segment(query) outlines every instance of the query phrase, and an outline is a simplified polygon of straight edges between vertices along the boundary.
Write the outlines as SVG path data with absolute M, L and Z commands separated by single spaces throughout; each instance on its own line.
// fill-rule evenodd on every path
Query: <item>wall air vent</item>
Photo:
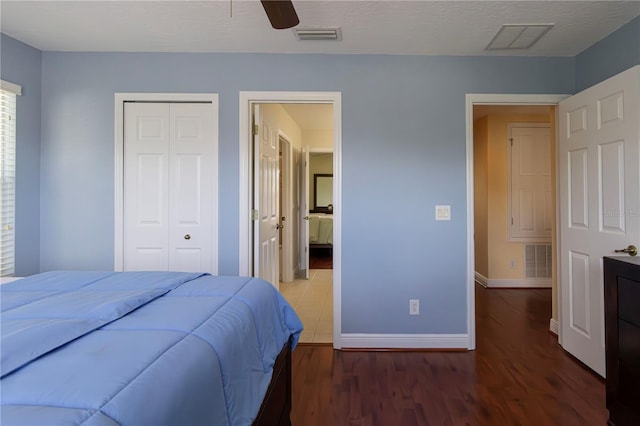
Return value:
M 525 244 L 525 278 L 552 278 L 552 248 L 551 244 Z
M 508 24 L 502 26 L 484 50 L 525 50 L 530 48 L 538 42 L 547 32 L 553 28 L 554 24 Z
M 294 28 L 293 31 L 298 41 L 338 41 L 342 40 L 341 29 L 338 27 L 332 27 L 330 28 Z

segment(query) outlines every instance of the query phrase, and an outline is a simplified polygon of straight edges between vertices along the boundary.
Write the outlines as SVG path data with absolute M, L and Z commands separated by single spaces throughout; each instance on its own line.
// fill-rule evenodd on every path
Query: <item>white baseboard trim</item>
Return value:
M 549 330 L 557 336 L 558 334 L 559 327 L 559 323 L 555 320 L 554 319 L 550 319 L 550 326 Z
M 22 278 L 24 277 L 17 277 L 11 276 L 13 277 L 0 277 L 0 285 L 8 283 Z
M 476 282 L 487 289 L 487 286 L 488 278 L 476 271 L 475 274 L 475 282 Z
M 469 349 L 469 334 L 391 334 L 343 333 L 341 336 L 341 345 L 343 349 L 348 348 L 391 349 Z
M 487 288 L 501 288 L 505 287 L 520 288 L 552 288 L 552 283 L 551 279 L 487 279 Z

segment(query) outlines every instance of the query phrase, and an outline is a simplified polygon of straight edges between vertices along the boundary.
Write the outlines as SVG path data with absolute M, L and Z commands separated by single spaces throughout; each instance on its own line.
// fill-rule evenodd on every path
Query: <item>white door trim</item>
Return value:
M 212 103 L 214 107 L 215 121 L 217 126 L 219 109 L 218 94 L 210 93 L 115 93 L 114 98 L 114 213 L 114 271 L 122 271 L 124 267 L 124 205 L 123 201 L 124 193 L 123 187 L 124 183 L 123 175 L 124 171 L 124 102 L 205 102 Z M 212 271 L 217 274 L 218 268 L 218 238 L 219 234 L 218 221 L 218 181 L 216 178 L 212 185 L 213 197 L 213 204 L 212 209 L 214 213 L 212 221 L 212 229 L 215 236 L 212 240 Z M 214 161 L 212 167 L 212 175 L 218 177 L 218 137 L 219 131 L 217 127 L 215 131 Z
M 466 94 L 466 135 L 467 211 L 467 315 L 468 337 L 468 350 L 474 350 L 476 346 L 475 319 L 475 270 L 474 247 L 474 191 L 473 168 L 473 105 L 556 105 L 570 95 L 530 94 Z M 556 240 L 559 248 L 560 243 L 558 230 L 556 226 Z M 558 298 L 560 293 L 559 289 L 560 283 L 558 280 Z M 556 221 L 558 224 L 560 218 L 556 217 Z M 560 209 L 556 208 L 556 216 Z M 556 191 L 556 199 L 558 196 L 558 191 Z M 559 310 L 558 314 L 559 318 L 561 314 Z M 556 124 L 556 134 L 558 128 Z M 561 253 L 558 248 L 557 253 Z
M 283 153 L 283 167 L 281 171 L 282 181 L 280 197 L 282 198 L 282 203 L 283 211 L 280 212 L 280 216 L 284 216 L 288 219 L 282 231 L 282 266 L 280 272 L 283 282 L 289 282 L 293 281 L 295 274 L 293 256 L 294 235 L 292 226 L 295 208 L 293 208 L 292 179 L 294 175 L 293 170 L 292 145 L 288 136 L 279 129 L 279 141 L 283 142 L 285 149 Z
M 275 92 L 241 91 L 239 95 L 239 275 L 251 275 L 252 254 L 251 214 L 252 185 L 251 180 L 251 115 L 252 105 L 256 103 L 327 103 L 333 105 L 334 131 L 334 208 L 333 289 L 334 312 L 333 325 L 333 346 L 337 349 L 342 349 L 341 334 L 341 196 L 341 181 L 342 125 L 341 92 Z

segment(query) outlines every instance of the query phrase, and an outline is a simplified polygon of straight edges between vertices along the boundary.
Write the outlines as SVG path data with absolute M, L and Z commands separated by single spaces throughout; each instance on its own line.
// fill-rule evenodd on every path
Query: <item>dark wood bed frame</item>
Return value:
M 309 243 L 309 248 L 312 249 L 329 249 L 330 251 L 330 255 L 333 256 L 333 244 L 331 243 Z
M 333 244 L 329 243 L 309 243 L 310 248 L 327 248 L 331 249 L 333 248 Z
M 253 426 L 291 426 L 290 416 L 291 408 L 291 339 L 284 346 L 277 358 L 273 370 L 273 375 L 260 409 Z

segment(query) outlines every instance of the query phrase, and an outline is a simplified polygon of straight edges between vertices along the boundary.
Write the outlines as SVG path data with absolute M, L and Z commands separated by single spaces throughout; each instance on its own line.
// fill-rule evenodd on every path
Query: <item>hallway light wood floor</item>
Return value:
M 464 352 L 342 352 L 321 346 L 298 346 L 293 353 L 292 423 L 296 426 L 321 426 L 357 425 L 364 426 L 459 425 L 498 426 L 506 425 L 541 426 L 575 426 L 605 425 L 608 415 L 605 405 L 605 382 L 562 350 L 555 337 L 548 332 L 551 304 L 551 293 L 549 289 L 516 290 L 476 288 L 477 351 Z
M 333 270 L 325 269 L 310 269 L 309 274 L 309 280 L 301 279 L 288 283 L 280 282 L 280 291 L 284 298 L 291 304 L 303 323 L 304 329 L 298 340 L 302 343 L 333 343 Z

